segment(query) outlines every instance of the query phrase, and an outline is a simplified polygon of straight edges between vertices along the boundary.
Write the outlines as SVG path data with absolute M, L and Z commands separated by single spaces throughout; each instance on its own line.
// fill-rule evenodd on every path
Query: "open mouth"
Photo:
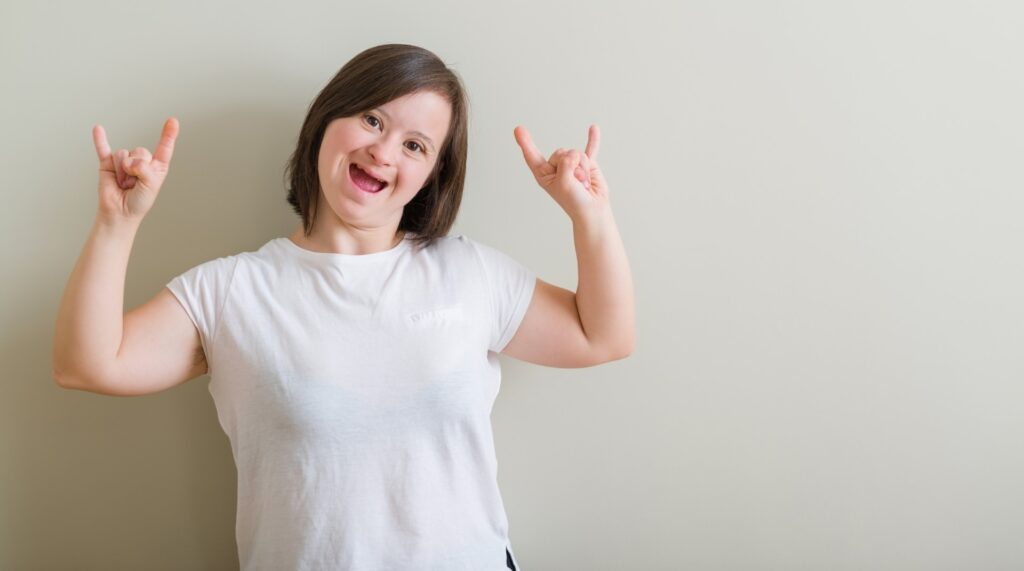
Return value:
M 387 186 L 386 182 L 377 179 L 369 175 L 355 164 L 351 164 L 349 168 L 349 175 L 355 186 L 364 191 L 370 193 L 376 193 L 381 191 Z

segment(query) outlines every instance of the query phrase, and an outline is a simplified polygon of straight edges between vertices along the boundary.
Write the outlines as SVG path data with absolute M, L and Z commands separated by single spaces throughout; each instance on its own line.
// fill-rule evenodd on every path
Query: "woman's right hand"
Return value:
M 97 124 L 93 129 L 93 138 L 99 161 L 99 200 L 98 215 L 102 221 L 109 223 L 128 222 L 138 224 L 153 205 L 167 174 L 179 128 L 178 121 L 172 117 L 166 121 L 154 155 L 141 146 L 130 152 L 123 148 L 112 154 L 103 127 Z

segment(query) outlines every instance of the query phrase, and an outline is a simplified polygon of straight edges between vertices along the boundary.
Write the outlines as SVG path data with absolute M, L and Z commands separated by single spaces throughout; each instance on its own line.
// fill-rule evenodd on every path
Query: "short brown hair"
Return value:
M 299 135 L 297 145 L 286 166 L 287 201 L 302 218 L 305 235 L 310 236 L 320 201 L 320 185 L 317 166 L 320 147 L 328 124 L 335 119 L 354 116 L 406 95 L 419 91 L 432 91 L 445 98 L 451 106 L 452 115 L 448 132 L 441 146 L 436 163 L 424 186 L 404 208 L 398 229 L 411 233 L 417 247 L 429 246 L 436 238 L 446 236 L 454 223 L 460 206 L 465 179 L 468 142 L 468 98 L 460 77 L 432 52 L 414 45 L 388 44 L 366 49 L 347 62 L 321 91 L 310 106 Z

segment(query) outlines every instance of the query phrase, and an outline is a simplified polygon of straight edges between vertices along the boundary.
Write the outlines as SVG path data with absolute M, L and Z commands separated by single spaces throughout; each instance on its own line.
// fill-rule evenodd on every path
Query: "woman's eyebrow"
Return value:
M 421 137 L 429 146 L 432 151 L 436 151 L 433 141 L 425 134 L 419 131 L 414 130 L 409 132 L 410 134 Z M 385 111 L 381 108 L 373 109 L 386 117 L 390 122 L 391 118 L 390 115 Z

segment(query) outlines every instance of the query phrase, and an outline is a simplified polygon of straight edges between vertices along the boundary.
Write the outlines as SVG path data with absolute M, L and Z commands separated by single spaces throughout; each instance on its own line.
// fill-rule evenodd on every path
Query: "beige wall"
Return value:
M 298 223 L 282 194 L 282 168 L 312 98 L 346 60 L 368 46 L 391 42 L 418 43 L 436 52 L 464 76 L 473 105 L 468 191 L 456 231 L 502 249 L 559 286 L 576 288 L 576 267 L 569 219 L 530 177 L 511 133 L 518 122 L 529 127 L 542 151 L 584 146 L 589 121 L 603 128 L 601 159 L 635 275 L 640 345 L 632 358 L 593 369 L 558 370 L 505 359 L 505 380 L 493 414 L 502 486 L 517 555 L 526 570 L 780 569 L 1007 569 L 1024 567 L 1024 445 L 1024 262 L 1022 10 L 1012 3 L 690 3 L 461 3 L 443 2 L 152 3 L 8 3 L 0 8 L 4 197 L 0 223 L 3 396 L 0 400 L 0 569 L 228 569 L 237 565 L 234 541 L 235 473 L 228 442 L 217 423 L 205 376 L 157 396 L 115 398 L 57 388 L 50 376 L 50 348 L 58 301 L 96 212 L 96 161 L 89 129 L 103 123 L 114 149 L 154 145 L 165 117 L 178 116 L 181 128 L 170 176 L 136 241 L 127 276 L 126 307 L 140 305 L 182 270 L 215 257 L 255 248 Z

